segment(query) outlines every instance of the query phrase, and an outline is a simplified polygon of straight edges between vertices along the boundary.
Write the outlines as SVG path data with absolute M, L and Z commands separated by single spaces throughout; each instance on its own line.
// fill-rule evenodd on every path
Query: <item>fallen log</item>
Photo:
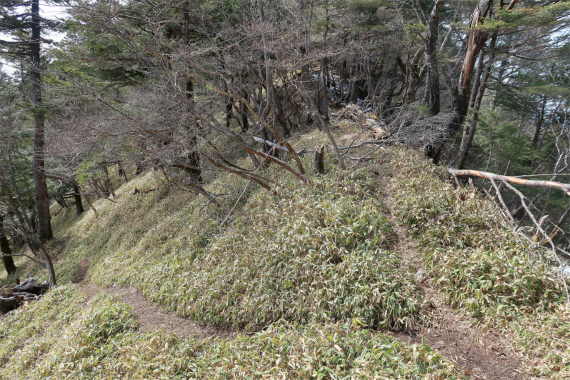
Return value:
M 49 286 L 47 282 L 40 283 L 36 278 L 31 278 L 26 280 L 20 284 L 12 287 L 12 291 L 15 292 L 31 293 L 36 295 L 40 295 L 44 293 L 48 290 Z
M 18 307 L 23 300 L 24 299 L 20 296 L 2 297 L 0 295 L 0 308 L 4 311 L 9 311 L 14 309 Z
M 46 293 L 49 288 L 49 284 L 46 282 L 38 282 L 38 280 L 34 278 L 30 278 L 23 282 L 23 283 L 12 286 L 5 286 L 0 289 L 0 310 L 6 312 L 14 309 L 26 302 L 35 301 L 41 298 Z
M 570 195 L 570 184 L 566 184 L 557 182 L 550 181 L 528 180 L 513 176 L 505 176 L 492 173 L 473 170 L 459 170 L 451 168 L 448 168 L 448 172 L 457 177 L 476 177 L 491 180 L 502 182 L 507 182 L 520 185 L 534 187 L 542 187 L 551 188 L 563 191 L 568 195 Z

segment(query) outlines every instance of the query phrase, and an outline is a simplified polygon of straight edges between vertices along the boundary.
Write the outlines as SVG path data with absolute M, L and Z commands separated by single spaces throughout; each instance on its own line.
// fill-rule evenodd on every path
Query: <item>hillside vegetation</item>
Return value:
M 458 313 L 500 330 L 529 361 L 528 372 L 562 378 L 570 374 L 570 317 L 563 286 L 554 276 L 550 267 L 503 222 L 493 205 L 469 189 L 455 189 L 442 170 L 414 152 L 397 147 L 374 154 L 372 161 L 341 171 L 329 156 L 326 175 L 311 176 L 309 186 L 272 165 L 262 174 L 279 182 L 273 194 L 222 172 L 205 187 L 214 194 L 227 193 L 215 203 L 166 185 L 150 171 L 121 186 L 114 202 L 99 199 L 80 219 L 64 208 L 54 220 L 58 242 L 69 240 L 54 264 L 61 285 L 41 300 L 21 308 L 0 322 L 0 377 L 5 379 L 122 378 L 364 378 L 462 378 L 467 376 L 425 343 L 408 345 L 385 333 L 392 331 L 412 331 L 420 324 L 429 324 L 431 304 L 424 287 L 437 290 Z M 237 331 L 236 339 L 202 339 L 141 331 L 130 307 L 103 292 L 89 301 L 75 282 L 84 263 L 91 263 L 84 282 L 107 286 L 130 286 L 139 288 L 147 298 L 170 311 L 203 324 Z M 418 243 L 418 254 L 429 279 L 422 285 L 413 278 L 419 268 L 404 260 L 398 249 L 398 228 Z M 5 281 L 32 274 L 45 276 L 42 270 L 20 260 L 18 272 Z M 299 138 L 295 146 L 317 147 L 323 140 L 319 131 Z M 135 193 L 135 189 L 152 191 Z

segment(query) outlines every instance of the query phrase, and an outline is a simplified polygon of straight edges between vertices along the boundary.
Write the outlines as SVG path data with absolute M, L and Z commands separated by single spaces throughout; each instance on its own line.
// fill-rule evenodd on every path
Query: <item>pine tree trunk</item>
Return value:
M 437 0 L 427 21 L 427 36 L 425 54 L 427 69 L 427 80 L 426 82 L 428 87 L 426 91 L 428 95 L 428 101 L 430 113 L 430 116 L 434 116 L 440 113 L 440 92 L 439 75 L 437 63 L 437 49 L 439 22 L 439 17 L 442 9 L 445 3 L 445 0 Z
M 39 0 L 32 0 L 31 7 L 32 18 L 31 29 L 32 38 L 30 44 L 31 78 L 32 96 L 34 108 L 34 121 L 33 158 L 33 165 L 35 192 L 35 199 L 38 213 L 39 225 L 39 239 L 44 242 L 53 238 L 49 205 L 49 200 L 45 172 L 45 124 L 44 115 L 42 107 L 42 91 L 41 87 L 42 83 L 40 68 L 40 34 L 41 30 L 39 10 Z
M 532 143 L 536 146 L 538 143 L 543 123 L 545 108 L 547 100 L 546 94 L 545 96 L 544 94 L 543 98 L 540 112 L 537 121 L 535 129 L 535 132 L 532 141 Z

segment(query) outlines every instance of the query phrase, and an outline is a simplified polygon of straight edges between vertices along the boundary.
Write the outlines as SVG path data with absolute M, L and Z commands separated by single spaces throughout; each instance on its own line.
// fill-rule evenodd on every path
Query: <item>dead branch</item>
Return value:
M 288 149 L 283 146 L 279 144 L 276 144 L 270 141 L 254 136 L 252 136 L 255 141 L 264 144 L 266 144 L 277 150 L 281 151 L 288 154 L 291 152 Z M 299 151 L 295 150 L 295 153 L 299 155 L 307 155 L 312 153 L 308 151 L 304 147 L 303 149 Z
M 507 183 L 508 182 L 520 185 L 534 187 L 543 187 L 557 189 L 563 191 L 568 195 L 570 195 L 570 184 L 566 184 L 550 181 L 528 180 L 513 176 L 505 176 L 492 173 L 473 170 L 459 170 L 451 168 L 448 168 L 448 172 L 455 176 L 464 177 L 475 177 Z

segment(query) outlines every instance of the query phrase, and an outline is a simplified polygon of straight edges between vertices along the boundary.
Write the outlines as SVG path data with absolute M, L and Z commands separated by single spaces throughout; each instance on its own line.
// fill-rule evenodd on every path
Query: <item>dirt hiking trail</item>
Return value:
M 103 288 L 94 284 L 84 283 L 84 279 L 89 268 L 90 262 L 85 259 L 80 262 L 80 269 L 75 281 L 80 287 L 81 291 L 87 295 L 87 302 L 96 295 L 101 292 L 118 297 L 120 301 L 132 307 L 134 317 L 140 324 L 139 331 L 151 332 L 155 332 L 160 330 L 167 333 L 173 333 L 180 337 L 209 338 L 231 339 L 236 337 L 237 333 L 228 330 L 211 327 L 207 327 L 201 326 L 196 322 L 186 318 L 180 317 L 163 309 L 159 306 L 147 300 L 141 291 L 133 287 L 111 287 Z
M 512 350 L 508 341 L 505 337 L 492 331 L 484 331 L 479 327 L 473 324 L 470 318 L 455 311 L 446 304 L 437 290 L 432 287 L 426 276 L 416 243 L 408 237 L 393 216 L 393 197 L 385 192 L 383 201 L 387 209 L 387 215 L 397 234 L 397 241 L 393 249 L 401 258 L 404 265 L 412 265 L 416 271 L 416 280 L 421 283 L 422 292 L 424 296 L 432 306 L 429 316 L 430 322 L 428 326 L 420 325 L 416 331 L 409 333 L 397 333 L 391 334 L 406 343 L 420 343 L 424 341 L 443 355 L 446 359 L 450 360 L 461 370 L 474 379 L 503 380 L 531 379 L 523 370 L 524 362 L 523 358 Z M 381 183 L 386 187 L 386 179 L 380 178 Z
M 404 265 L 411 264 L 416 270 L 423 294 L 432 306 L 429 316 L 430 321 L 429 325 L 419 326 L 417 330 L 411 333 L 402 333 L 386 332 L 408 344 L 425 342 L 455 364 L 458 368 L 472 378 L 493 380 L 508 379 L 531 379 L 523 370 L 525 361 L 511 349 L 508 341 L 504 336 L 492 331 L 485 331 L 473 324 L 470 318 L 453 310 L 442 300 L 441 296 L 425 277 L 423 265 L 415 242 L 408 238 L 393 216 L 392 198 L 390 194 L 385 194 L 384 204 L 387 208 L 387 215 L 396 231 L 397 240 L 393 249 L 399 254 Z M 140 324 L 140 330 L 151 332 L 159 331 L 170 332 L 182 337 L 208 338 L 213 337 L 224 339 L 233 339 L 238 333 L 212 327 L 202 326 L 192 320 L 180 317 L 164 310 L 146 299 L 140 290 L 132 287 L 112 287 L 104 288 L 84 282 L 91 263 L 88 259 L 82 259 L 75 281 L 87 296 L 87 301 L 100 292 L 116 296 L 123 302 L 131 306 L 135 318 Z M 385 186 L 388 179 L 380 177 L 378 180 Z

